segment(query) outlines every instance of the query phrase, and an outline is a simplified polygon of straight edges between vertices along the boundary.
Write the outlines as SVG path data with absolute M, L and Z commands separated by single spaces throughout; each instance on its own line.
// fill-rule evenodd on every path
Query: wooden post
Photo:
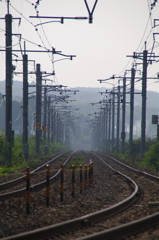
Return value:
M 84 188 L 86 191 L 87 183 L 87 165 L 85 163 L 85 177 Z
M 49 203 L 50 191 L 50 167 L 48 164 L 46 167 L 46 206 L 49 207 Z
M 72 165 L 72 197 L 74 197 L 75 187 L 75 167 L 76 166 Z
M 80 165 L 80 192 L 82 195 L 82 165 Z
M 61 180 L 60 193 L 60 201 L 63 202 L 63 191 L 64 177 L 64 167 L 62 163 L 61 166 Z

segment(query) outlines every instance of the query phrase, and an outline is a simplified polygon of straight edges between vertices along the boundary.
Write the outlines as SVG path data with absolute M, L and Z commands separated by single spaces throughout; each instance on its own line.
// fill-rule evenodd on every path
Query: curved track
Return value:
M 100 155 L 104 156 L 110 159 L 124 167 L 139 175 L 143 176 L 150 179 L 151 180 L 158 182 L 159 182 L 159 177 L 157 176 L 155 176 L 144 171 L 141 171 L 131 167 L 127 165 L 116 159 L 116 158 L 106 154 L 101 154 L 100 152 Z
M 128 208 L 134 204 L 140 197 L 140 193 L 141 195 L 138 185 L 128 176 L 127 176 L 119 171 L 118 171 L 108 164 L 106 161 L 96 154 L 93 155 L 99 160 L 116 175 L 121 179 L 127 183 L 130 187 L 132 191 L 130 195 L 123 200 L 110 207 L 101 210 L 93 213 L 88 214 L 84 216 L 58 224 L 51 226 L 43 228 L 22 234 L 21 234 L 6 238 L 7 239 L 38 239 L 51 236 L 52 235 L 57 235 L 62 233 L 63 232 L 71 230 L 77 228 L 82 229 L 80 228 L 91 226 L 100 221 L 104 219 L 107 219 L 112 216 L 117 214 L 122 211 Z M 100 239 L 97 233 L 96 239 Z M 88 236 L 91 237 L 93 236 Z M 70 238 L 65 238 L 68 239 Z
M 0 184 L 0 189 L 1 191 L 5 189 L 6 190 L 8 191 L 8 189 L 21 183 L 22 183 L 23 181 L 25 186 L 26 176 L 22 176 L 22 177 L 15 179 L 11 181 Z M 11 197 L 15 197 L 24 195 L 26 192 L 26 188 L 20 188 L 20 189 L 13 191 L 0 194 L 0 201 L 11 198 Z M 31 177 L 35 176 L 36 178 L 36 174 L 35 173 L 40 171 L 43 170 L 49 163 L 49 165 L 54 163 L 54 161 L 59 159 L 59 158 L 63 156 L 66 158 L 66 152 L 64 153 L 62 153 L 50 160 L 46 163 L 35 169 L 30 173 Z M 46 178 L 45 180 L 33 185 L 31 185 L 31 191 L 37 191 L 45 187 L 46 185 Z M 58 170 L 50 179 L 50 183 L 53 183 L 59 175 L 60 171 L 59 168 Z M 71 152 L 67 158 L 68 159 L 63 160 L 61 164 L 65 165 L 70 159 L 73 153 Z M 43 175 L 45 176 L 44 173 Z

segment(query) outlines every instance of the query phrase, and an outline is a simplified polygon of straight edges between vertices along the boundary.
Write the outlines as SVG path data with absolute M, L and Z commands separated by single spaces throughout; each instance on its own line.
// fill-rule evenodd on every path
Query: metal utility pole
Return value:
M 41 91 L 42 85 L 41 87 L 42 83 L 42 74 L 40 70 L 40 64 L 37 64 L 36 67 L 36 153 L 39 154 L 40 154 L 40 150 L 41 134 Z
M 48 100 L 48 122 L 47 126 L 48 138 L 48 143 L 50 143 L 50 106 L 51 102 L 51 98 L 49 95 Z
M 134 113 L 134 86 L 135 74 L 135 70 L 133 67 L 131 70 L 131 83 L 130 98 L 130 121 L 129 134 L 129 138 L 130 152 L 132 151 L 133 135 L 133 129 Z
M 51 109 L 50 107 L 51 115 L 51 143 L 53 143 L 53 131 L 54 121 L 53 117 L 54 113 L 53 110 L 53 106 Z
M 59 140 L 61 139 L 59 138 L 60 132 L 60 123 L 61 119 L 60 121 L 60 116 L 57 112 L 57 143 L 61 142 Z
M 57 141 L 56 140 L 56 112 L 54 107 L 53 109 L 53 142 Z
M 43 132 L 44 140 L 46 143 L 46 123 L 47 109 L 47 87 L 44 87 L 44 116 L 43 120 L 44 118 L 43 127 Z
M 146 41 L 145 44 L 145 50 L 141 53 L 136 53 L 134 52 L 133 56 L 129 56 L 127 57 L 132 57 L 136 59 L 138 58 L 143 60 L 143 64 L 142 81 L 142 107 L 141 112 L 142 110 L 141 119 L 141 157 L 142 157 L 145 151 L 145 147 L 146 135 L 145 137 L 146 129 L 146 106 L 147 84 L 147 79 L 156 79 L 156 77 L 154 78 L 147 78 L 147 70 L 148 62 L 156 61 L 157 60 L 152 59 L 150 60 L 149 58 L 149 61 L 147 59 L 149 55 L 150 59 L 153 54 L 151 51 L 150 55 L 146 49 Z M 154 56 L 154 58 L 159 57 L 159 56 Z
M 105 140 L 106 138 L 105 142 L 106 148 L 105 147 L 107 153 L 108 151 L 108 105 L 106 102 L 105 116 Z
M 120 125 L 120 86 L 118 86 L 117 101 L 117 137 L 116 142 L 117 140 L 116 145 L 116 152 L 119 152 L 119 143 L 120 139 L 119 139 Z
M 25 159 L 28 160 L 28 149 L 29 151 L 28 146 L 28 55 L 24 54 L 23 57 L 23 148 Z
M 147 81 L 147 58 L 148 52 L 149 51 L 145 50 L 143 52 L 143 64 L 142 81 L 142 114 L 141 119 L 142 117 L 141 122 L 141 155 L 142 157 L 145 151 L 145 138 L 146 122 L 146 97 Z
M 122 109 L 122 130 L 121 134 L 122 144 L 122 153 L 124 153 L 125 149 L 125 110 L 126 100 L 125 102 L 126 98 L 126 77 L 124 77 L 123 80 L 123 95 L 122 104 L 123 102 Z
M 111 99 L 109 99 L 108 108 L 109 113 L 109 117 L 108 130 L 108 153 L 110 153 L 110 147 L 111 143 L 110 145 L 111 138 L 110 140 L 111 136 Z
M 106 108 L 104 108 L 103 113 L 103 151 L 106 152 Z
M 7 140 L 9 144 L 7 155 L 7 163 L 8 161 L 9 165 L 12 165 L 12 76 L 13 71 L 12 60 L 12 15 L 10 14 L 6 14 L 5 18 L 6 28 L 6 83 L 5 87 L 6 95 L 6 108 L 5 117 L 6 115 L 5 124 L 5 135 Z
M 113 98 L 112 99 L 112 153 L 114 150 L 114 135 L 115 121 L 115 105 L 114 96 L 116 95 L 112 94 Z

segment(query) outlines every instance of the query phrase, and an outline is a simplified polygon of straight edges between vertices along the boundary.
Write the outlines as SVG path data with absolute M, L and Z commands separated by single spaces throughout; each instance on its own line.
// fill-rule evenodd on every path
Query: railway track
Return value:
M 72 152 L 68 154 L 68 152 L 63 152 L 65 153 L 62 153 L 53 158 L 44 164 L 43 164 L 37 168 L 31 171 L 30 174 L 32 184 L 31 187 L 31 191 L 36 191 L 45 187 L 46 177 L 45 173 L 44 173 L 46 166 L 47 165 L 52 166 L 51 177 L 50 179 L 51 183 L 56 180 L 56 179 L 59 175 L 60 170 L 59 169 L 60 164 L 61 164 L 65 165 L 70 159 L 72 155 Z M 26 175 L 24 175 L 20 177 L 4 183 L 0 184 L 0 201 L 3 200 L 8 199 L 12 197 L 20 196 L 25 194 L 26 188 L 25 190 L 26 180 Z M 14 188 L 14 191 L 11 191 L 10 188 Z
M 156 176 L 151 174 L 144 171 L 138 170 L 124 163 L 109 155 L 103 154 L 100 153 L 101 156 L 104 156 L 110 159 L 111 160 L 112 160 L 117 163 L 124 167 L 124 168 L 128 169 L 137 174 L 145 177 L 150 179 L 151 180 L 158 182 L 159 182 L 159 176 Z
M 107 166 L 107 172 L 109 170 L 108 178 L 103 175 L 102 179 L 107 182 L 109 177 L 117 179 L 115 181 L 119 183 L 118 186 L 124 185 L 123 190 L 128 183 L 128 186 L 126 192 L 127 197 L 121 196 L 116 200 L 117 202 L 112 206 L 108 206 L 104 209 L 100 209 L 94 213 L 91 212 L 86 214 L 85 216 L 81 216 L 75 219 L 64 221 L 66 222 L 57 223 L 51 226 L 39 229 L 13 236 L 2 239 L 40 239 L 44 239 L 47 237 L 53 236 L 49 239 L 118 239 L 127 233 L 131 234 L 134 230 L 138 229 L 138 231 L 145 226 L 155 225 L 159 219 L 159 215 L 154 207 L 151 216 L 148 211 L 147 216 L 142 219 L 132 222 L 134 223 L 128 224 L 127 222 L 133 219 L 128 220 L 128 218 L 125 219 L 125 223 L 121 225 L 122 215 L 118 214 L 126 209 L 130 208 L 131 216 L 134 209 L 131 208 L 139 208 L 144 205 L 140 199 L 140 203 L 137 206 L 137 202 L 141 196 L 140 188 L 136 182 L 136 179 L 139 177 L 138 183 L 145 178 L 147 178 L 157 182 L 158 185 L 158 177 L 146 173 L 129 167 L 128 173 L 130 177 L 126 176 L 126 173 L 122 173 L 123 166 L 125 170 L 126 166 L 122 165 L 119 161 L 115 161 L 115 158 L 110 160 L 110 157 L 99 154 L 92 155 L 87 153 L 87 159 L 92 158 L 95 166 L 99 164 L 99 159 L 102 166 L 102 170 L 100 167 L 101 174 L 104 168 L 103 166 Z M 116 215 L 118 219 L 119 217 L 120 226 L 116 223 L 108 223 L 109 219 L 113 222 Z M 98 178 L 100 174 L 93 177 L 95 178 L 94 182 L 96 182 L 96 178 Z M 93 189 L 89 188 L 89 195 Z M 119 172 L 119 165 L 122 168 Z M 72 230 L 73 234 L 69 234 Z M 59 235 L 63 232 L 63 236 Z M 135 207 L 133 207 L 135 202 L 136 203 Z M 96 187 L 92 185 L 92 188 Z M 70 232 L 67 235 L 66 232 Z M 94 233 L 92 235 L 88 233 Z M 122 200 L 119 198 L 123 198 Z M 138 214 L 136 217 L 138 218 Z M 135 180 L 134 182 L 133 177 Z M 95 169 L 96 172 L 96 166 Z

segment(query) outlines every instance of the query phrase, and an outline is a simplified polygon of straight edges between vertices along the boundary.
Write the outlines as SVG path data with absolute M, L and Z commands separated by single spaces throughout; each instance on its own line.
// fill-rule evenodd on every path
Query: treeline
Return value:
M 35 136 L 29 137 L 28 141 L 29 149 L 28 155 L 29 157 L 27 161 L 25 158 L 23 148 L 22 140 L 22 136 L 15 136 L 14 140 L 14 144 L 12 148 L 12 163 L 8 157 L 8 149 L 9 145 L 3 133 L 0 136 L 0 175 L 9 171 L 13 171 L 18 168 L 24 167 L 28 165 L 31 167 L 37 167 L 39 163 L 38 163 L 40 158 L 41 159 L 46 158 L 46 154 L 49 155 L 50 155 L 56 152 L 66 151 L 66 147 L 64 144 L 55 142 L 53 143 L 49 143 L 45 142 L 42 138 L 40 149 L 40 156 L 36 153 L 35 149 L 36 141 Z M 48 144 L 47 150 L 47 154 L 45 148 L 46 144 Z

